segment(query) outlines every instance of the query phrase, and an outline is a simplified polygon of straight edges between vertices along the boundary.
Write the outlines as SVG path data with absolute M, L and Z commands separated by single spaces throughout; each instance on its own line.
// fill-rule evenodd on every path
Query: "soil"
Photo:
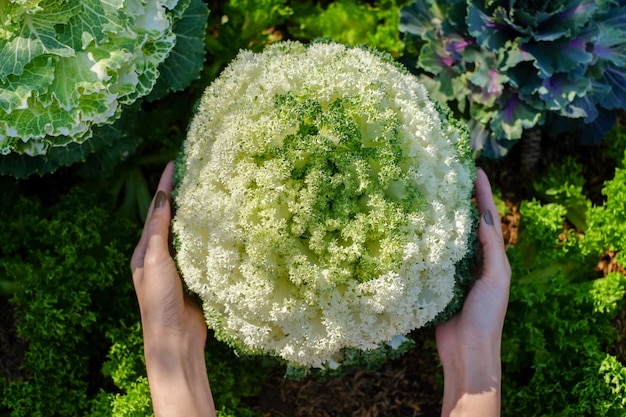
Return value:
M 374 417 L 378 416 L 397 417 L 425 416 L 430 417 L 439 416 L 443 385 L 438 377 L 438 361 L 432 328 L 415 332 L 411 335 L 416 343 L 414 348 L 400 358 L 389 362 L 377 371 L 351 371 L 341 378 L 332 378 L 322 383 L 311 377 L 298 381 L 287 380 L 279 369 L 272 377 L 270 382 L 258 396 L 247 400 L 246 405 L 263 413 L 268 417 L 328 417 L 343 416 Z

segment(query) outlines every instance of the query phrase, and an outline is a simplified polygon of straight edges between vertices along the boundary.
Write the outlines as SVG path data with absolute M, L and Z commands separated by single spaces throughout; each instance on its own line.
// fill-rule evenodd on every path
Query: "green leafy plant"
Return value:
M 622 304 L 626 282 L 624 275 L 614 273 L 602 279 L 573 283 L 559 271 L 542 281 L 533 280 L 513 285 L 503 339 L 503 415 L 508 416 L 524 415 L 529 416 L 622 416 L 626 409 L 623 393 L 626 389 L 626 367 L 606 351 L 615 345 L 615 330 L 610 324 Z M 517 275 L 524 270 L 514 269 Z
M 66 416 L 83 415 L 89 407 L 89 392 L 103 381 L 96 363 L 106 351 L 107 342 L 101 330 L 114 325 L 133 307 L 132 284 L 128 276 L 127 255 L 130 249 L 129 241 L 135 238 L 137 230 L 122 219 L 112 218 L 93 195 L 77 189 L 57 200 L 48 201 L 44 204 L 37 198 L 23 196 L 3 182 L 2 204 L 3 214 L 14 221 L 3 223 L 0 251 L 0 276 L 17 283 L 17 287 L 11 299 L 15 311 L 18 335 L 25 339 L 28 346 L 22 366 L 29 377 L 3 383 L 1 403 L 10 410 L 13 416 L 53 415 Z
M 547 173 L 548 183 L 558 176 L 563 182 L 562 192 L 555 193 L 559 201 L 543 204 L 537 201 L 524 202 L 519 210 L 522 217 L 518 244 L 508 252 L 513 272 L 511 294 L 503 338 L 503 415 L 549 416 L 622 416 L 626 410 L 626 368 L 613 354 L 616 342 L 616 332 L 612 322 L 623 305 L 626 292 L 626 276 L 615 271 L 601 278 L 593 269 L 606 250 L 618 252 L 616 260 L 623 265 L 625 243 L 626 170 L 618 167 L 613 178 L 605 183 L 604 192 L 606 200 L 602 205 L 581 204 L 582 194 L 578 188 L 584 180 L 567 159 L 561 167 L 554 167 Z M 584 232 L 566 226 L 566 218 L 572 210 L 568 207 L 583 208 Z
M 602 206 L 594 207 L 590 208 L 587 217 L 587 224 L 588 228 L 585 234 L 584 248 L 587 253 L 598 253 L 598 246 L 603 245 L 603 249 L 617 252 L 616 261 L 623 266 L 626 265 L 626 186 L 626 151 L 622 160 L 620 163 L 621 167 L 616 170 L 614 178 L 606 184 L 602 192 L 606 199 Z
M 209 23 L 209 35 L 207 39 L 208 62 L 204 70 L 204 85 L 209 84 L 237 54 L 242 49 L 248 49 L 260 52 L 266 45 L 282 38 L 284 34 L 278 30 L 293 14 L 293 10 L 286 0 L 235 0 L 227 2 L 218 2 L 212 7 L 216 9 Z
M 306 41 L 317 38 L 329 38 L 341 43 L 352 45 L 364 44 L 399 56 L 404 46 L 398 31 L 400 7 L 408 2 L 399 0 L 378 0 L 373 2 L 358 0 L 338 0 L 323 6 L 320 1 L 304 2 L 296 2 L 292 5 L 294 13 L 288 24 L 289 34 L 298 39 Z
M 542 176 L 534 182 L 533 187 L 538 196 L 545 201 L 552 203 L 558 203 L 567 209 L 566 217 L 577 229 L 584 232 L 587 228 L 586 221 L 586 213 L 590 206 L 589 202 L 583 191 L 585 180 L 582 174 L 582 166 L 573 157 L 566 157 L 564 161 L 557 166 L 551 166 L 546 175 Z
M 118 118 L 123 107 L 150 93 L 157 84 L 155 95 L 183 89 L 199 74 L 204 58 L 204 31 L 208 11 L 202 0 L 162 1 L 104 3 L 99 1 L 68 1 L 36 0 L 27 2 L 4 2 L 0 7 L 0 151 L 0 172 L 22 177 L 35 173 L 43 174 L 51 172 L 60 166 L 69 165 L 83 159 L 91 153 L 114 142 L 117 137 L 109 129 L 94 135 L 94 130 L 99 126 L 111 124 Z M 162 81 L 157 85 L 159 74 L 163 74 Z
M 474 230 L 477 220 L 471 198 L 475 170 L 465 130 L 429 99 L 424 88 L 388 55 L 334 43 L 312 43 L 309 47 L 293 41 L 269 45 L 260 55 L 245 50 L 205 92 L 179 158 L 173 228 L 178 249 L 177 262 L 190 289 L 202 298 L 208 323 L 219 338 L 246 352 L 274 354 L 299 367 L 334 368 L 351 355 L 345 349 L 377 351 L 379 356 L 388 354 L 386 346 L 399 347 L 410 331 L 458 308 L 465 294 L 462 286 L 472 278 L 467 269 L 474 257 Z
M 525 130 L 542 127 L 548 135 L 555 136 L 566 131 L 577 135 L 583 143 L 597 143 L 615 123 L 616 109 L 626 109 L 625 35 L 626 31 L 624 2 L 618 1 L 561 0 L 541 3 L 522 1 L 429 0 L 417 1 L 402 9 L 400 30 L 406 33 L 409 54 L 407 61 L 418 68 L 429 81 L 431 91 L 435 97 L 450 103 L 471 121 L 473 148 L 487 156 L 500 157 L 521 138 Z

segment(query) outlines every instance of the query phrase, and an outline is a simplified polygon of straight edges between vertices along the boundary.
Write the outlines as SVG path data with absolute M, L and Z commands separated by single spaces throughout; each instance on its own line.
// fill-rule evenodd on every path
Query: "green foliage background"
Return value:
M 205 2 L 210 10 L 204 45 L 206 54 L 199 78 L 179 92 L 160 85 L 150 97 L 125 110 L 120 121 L 102 131 L 102 145 L 78 156 L 79 161 L 52 174 L 19 180 L 0 176 L 0 290 L 14 308 L 18 334 L 27 344 L 20 379 L 0 375 L 0 416 L 142 416 L 152 414 L 146 377 L 138 312 L 128 264 L 156 184 L 164 163 L 176 157 L 199 95 L 241 48 L 261 49 L 269 42 L 280 39 L 310 40 L 324 36 L 348 43 L 366 43 L 400 57 L 404 45 L 397 29 L 400 0 L 301 0 L 235 0 Z M 562 165 L 550 167 L 532 184 L 526 184 L 530 197 L 521 204 L 521 229 L 518 244 L 507 249 L 513 269 L 511 295 L 503 340 L 503 416 L 626 416 L 626 369 L 615 355 L 618 336 L 612 323 L 623 306 L 626 278 L 618 271 L 601 278 L 593 268 L 606 250 L 617 252 L 616 261 L 625 266 L 626 224 L 626 129 L 616 128 L 607 139 L 610 146 L 590 148 L 590 152 L 606 152 L 616 167 L 614 176 L 605 183 L 603 201 L 592 203 L 585 192 L 589 182 L 575 157 L 564 158 Z M 277 364 L 264 358 L 237 358 L 228 347 L 210 339 L 207 348 L 207 366 L 220 416 L 254 416 L 253 412 L 241 405 L 241 398 L 257 394 Z
M 617 259 L 623 264 L 624 237 L 626 233 L 626 177 L 624 145 L 621 138 L 613 144 L 622 148 L 614 178 L 606 182 L 603 191 L 606 200 L 600 205 L 593 205 L 583 194 L 584 179 L 581 168 L 572 158 L 566 158 L 561 166 L 552 166 L 543 178 L 534 185 L 538 193 L 549 197 L 543 202 L 534 199 L 522 202 L 520 210 L 522 216 L 519 243 L 508 252 L 513 271 L 511 294 L 503 338 L 503 393 L 504 415 L 597 416 L 622 416 L 626 411 L 626 368 L 613 356 L 618 336 L 612 322 L 622 307 L 626 286 L 626 276 L 616 271 L 600 278 L 594 268 L 603 252 L 607 250 L 618 251 Z M 579 229 L 563 227 L 575 221 L 581 222 Z M 616 129 L 614 140 L 623 132 Z

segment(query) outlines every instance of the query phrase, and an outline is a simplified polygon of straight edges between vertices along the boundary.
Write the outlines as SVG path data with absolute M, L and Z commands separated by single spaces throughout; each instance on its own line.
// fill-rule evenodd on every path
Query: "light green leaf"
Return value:
M 14 127 L 14 134 L 10 136 L 28 137 L 32 138 L 29 142 L 41 138 L 46 135 L 62 134 L 66 134 L 70 133 L 68 127 L 76 124 L 78 118 L 76 113 L 60 112 L 52 107 L 44 107 L 38 102 L 31 99 L 28 104 L 28 108 L 10 114 L 3 120 L 7 125 Z
M 146 35 L 150 38 L 156 38 L 160 36 L 170 28 L 170 20 L 166 15 L 166 11 L 162 1 L 157 1 L 156 0 L 139 2 L 133 1 L 127 1 L 123 10 L 128 14 L 135 27 L 134 28 L 140 36 Z
M 78 9 L 79 5 L 78 1 L 74 0 L 68 3 L 56 4 L 51 0 L 41 7 L 48 7 L 44 12 L 33 14 L 24 14 L 22 26 L 14 39 L 4 44 L 0 52 L 0 80 L 5 80 L 9 74 L 21 75 L 27 64 L 35 58 L 43 54 L 48 54 L 60 56 L 74 56 L 74 50 L 69 46 L 58 41 L 55 25 L 65 23 Z
M 142 62 L 137 63 L 138 81 L 136 86 L 136 90 L 122 101 L 123 104 L 128 104 L 140 97 L 149 94 L 154 86 L 159 75 L 159 66 L 167 57 L 173 45 L 176 41 L 176 37 L 172 32 L 169 36 L 158 39 L 145 45 L 144 48 L 145 53 L 143 55 L 144 58 Z
M 104 86 L 90 67 L 94 64 L 85 53 L 79 53 L 73 58 L 62 58 L 58 60 L 55 69 L 56 76 L 51 86 L 52 95 L 57 101 L 58 105 L 63 109 L 69 112 L 78 107 L 82 95 L 103 90 Z
M 106 16 L 117 16 L 120 20 L 110 19 L 104 24 L 103 29 L 105 33 L 111 33 L 118 34 L 124 31 L 125 27 L 124 26 L 128 19 L 126 15 L 123 11 L 123 9 L 127 0 L 103 0 L 99 2 L 103 5 L 102 6 L 103 10 Z
M 39 96 L 44 95 L 54 79 L 54 68 L 51 58 L 39 57 L 28 65 L 21 76 L 9 75 L 6 81 L 0 91 L 0 107 L 9 113 L 17 109 L 25 109 L 28 105 L 26 101 L 35 94 Z
M 118 14 L 106 13 L 102 2 L 97 0 L 82 0 L 81 5 L 82 11 L 74 16 L 68 24 L 66 30 L 60 35 L 60 39 L 75 50 L 85 50 L 93 40 L 99 45 L 106 39 L 105 26 L 110 32 L 112 27 L 122 29 L 122 25 Z

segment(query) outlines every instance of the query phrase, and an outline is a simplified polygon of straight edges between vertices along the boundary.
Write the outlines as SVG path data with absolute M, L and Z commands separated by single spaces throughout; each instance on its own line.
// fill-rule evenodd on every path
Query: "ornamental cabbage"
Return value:
M 0 154 L 7 155 L 12 153 L 33 156 L 45 155 L 50 148 L 83 142 L 90 138 L 92 127 L 113 122 L 119 115 L 121 105 L 129 104 L 151 92 L 159 74 L 158 67 L 167 58 L 175 44 L 176 38 L 171 26 L 186 10 L 192 0 L 149 0 L 141 1 L 119 0 L 108 1 L 84 0 L 0 0 Z
M 405 32 L 408 49 L 418 49 L 416 65 L 427 79 L 434 97 L 454 105 L 470 119 L 473 147 L 491 157 L 501 157 L 521 138 L 524 131 L 542 126 L 547 134 L 554 137 L 566 132 L 576 135 L 583 144 L 596 143 L 604 137 L 615 123 L 617 109 L 626 109 L 626 0 L 580 0 L 534 1 L 496 0 L 487 2 L 471 0 L 418 0 L 402 9 L 400 31 Z
M 262 53 L 243 51 L 206 90 L 194 118 L 178 162 L 173 226 L 180 272 L 189 289 L 200 296 L 208 325 L 215 330 L 216 337 L 245 352 L 276 354 L 293 366 L 329 369 L 341 363 L 346 350 L 368 351 L 398 345 L 411 330 L 427 325 L 460 299 L 458 266 L 472 257 L 476 214 L 471 200 L 475 171 L 467 132 L 430 100 L 422 84 L 387 55 L 362 48 L 319 42 L 306 46 L 296 42 L 280 42 L 267 47 Z

